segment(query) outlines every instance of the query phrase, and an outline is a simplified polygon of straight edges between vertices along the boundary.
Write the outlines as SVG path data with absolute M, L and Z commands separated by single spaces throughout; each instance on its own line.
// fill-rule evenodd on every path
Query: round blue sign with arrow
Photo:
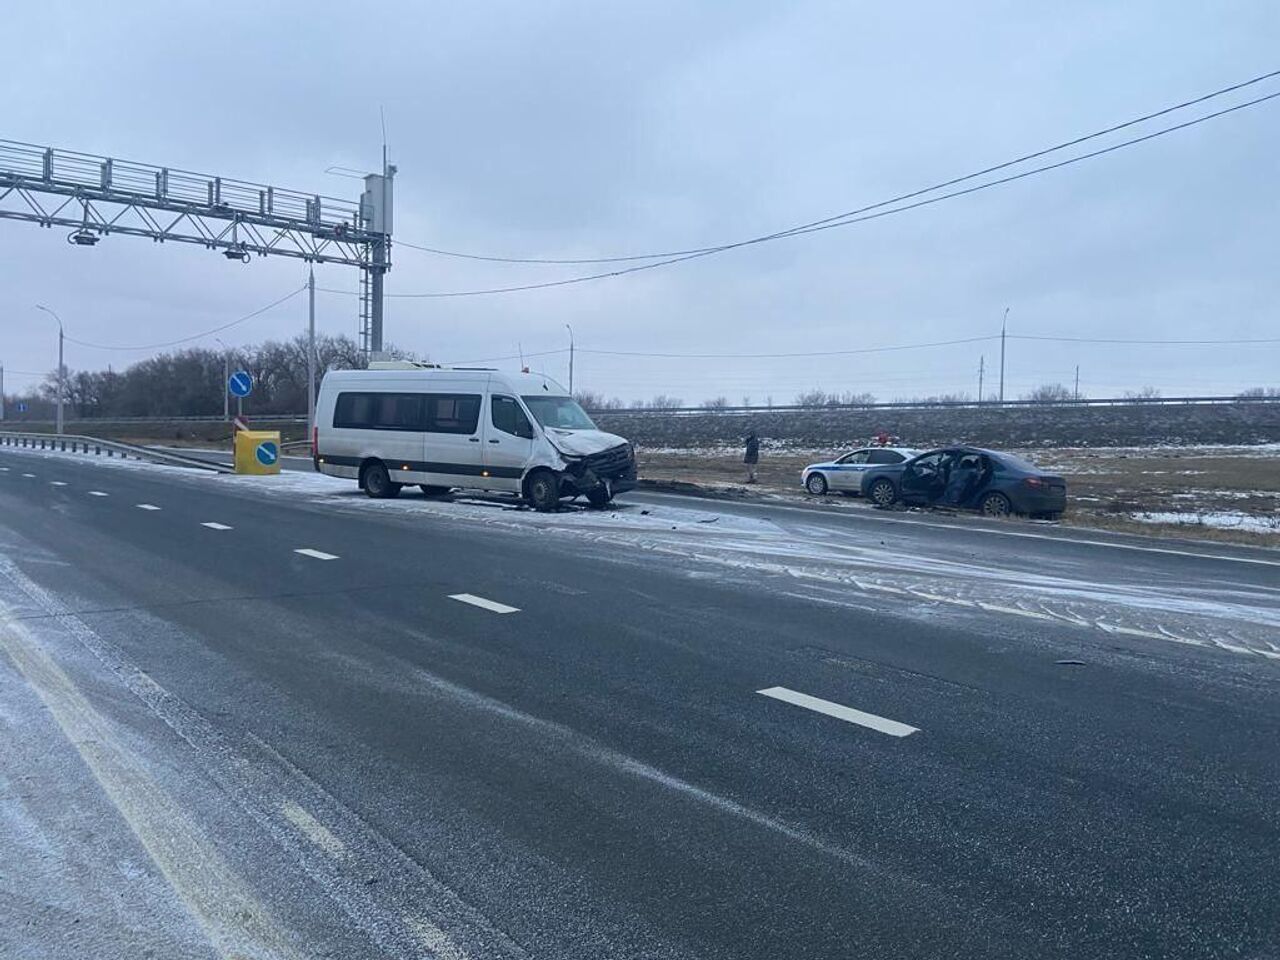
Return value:
M 278 459 L 279 453 L 277 444 L 272 441 L 264 441 L 255 448 L 255 456 L 259 463 L 265 466 L 272 466 L 276 464 Z
M 241 370 L 232 374 L 228 380 L 228 389 L 231 394 L 239 398 L 247 397 L 251 392 L 253 383 L 251 375 L 247 371 Z

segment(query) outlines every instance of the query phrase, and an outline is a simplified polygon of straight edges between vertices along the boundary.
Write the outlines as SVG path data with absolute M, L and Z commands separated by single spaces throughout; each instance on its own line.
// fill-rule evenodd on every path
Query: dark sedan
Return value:
M 1055 519 L 1066 509 L 1066 483 L 1062 477 L 1047 473 L 1028 461 L 1007 453 L 971 447 L 955 447 L 925 452 L 901 464 L 874 467 L 863 474 L 861 493 L 875 505 L 884 507 L 900 501 L 908 505 L 946 506 L 977 510 L 987 516 L 1001 517 L 1013 513 Z

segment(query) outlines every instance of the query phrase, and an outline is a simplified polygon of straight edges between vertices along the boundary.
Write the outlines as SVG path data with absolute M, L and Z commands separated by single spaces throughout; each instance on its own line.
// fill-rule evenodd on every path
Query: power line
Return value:
M 1122 339 L 1021 335 L 1009 334 L 1007 338 L 1020 340 L 1104 344 L 1157 345 L 1232 345 L 1280 343 L 1280 338 L 1212 339 Z
M 174 346 L 200 339 L 224 331 L 256 317 L 291 299 L 308 288 L 303 286 L 268 304 L 246 315 L 222 325 L 199 333 L 167 342 L 130 346 L 119 346 L 99 344 L 81 340 L 68 336 L 64 337 L 67 341 L 88 348 L 113 351 L 141 351 Z
M 464 366 L 474 364 L 529 359 L 569 353 L 569 348 L 556 349 L 512 355 L 457 361 L 448 361 L 442 366 Z
M 990 181 L 887 209 L 877 209 L 895 201 L 885 201 L 861 209 L 872 211 L 859 216 L 845 215 L 846 219 L 831 218 L 831 222 L 822 222 L 777 234 L 764 236 L 688 254 L 600 273 L 529 284 L 461 291 L 404 293 L 388 293 L 388 297 L 411 299 L 434 299 L 467 297 L 528 291 L 573 285 L 641 272 L 777 239 L 834 229 L 905 212 L 951 199 L 979 192 L 1092 159 L 1221 117 L 1280 97 L 1279 91 L 1243 103 L 1090 152 Z M 323 292 L 355 296 L 352 292 L 324 287 Z M 914 194 L 929 193 L 930 188 Z
M 596 350 L 579 347 L 578 352 L 596 355 L 641 358 L 676 359 L 786 359 L 857 355 L 918 349 L 966 344 L 998 339 L 998 334 L 960 339 L 841 350 L 829 350 L 810 352 L 778 353 L 719 353 L 697 354 L 653 353 L 628 351 Z
M 683 353 L 632 351 L 597 349 L 579 346 L 577 352 L 593 355 L 645 359 L 699 360 L 718 359 L 805 359 L 872 354 L 961 345 L 1000 340 L 999 333 L 955 339 L 898 344 L 841 350 L 828 350 L 804 352 L 736 353 Z M 1009 339 L 1033 341 L 1094 344 L 1165 345 L 1235 345 L 1280 343 L 1280 338 L 1208 339 L 1180 339 L 1094 338 L 1044 335 L 1023 335 L 1007 334 Z M 445 366 L 474 364 L 543 357 L 568 354 L 568 347 L 542 351 L 461 361 L 448 361 Z
M 400 240 L 397 245 L 442 256 L 487 262 L 519 264 L 577 265 L 630 262 L 722 252 L 744 244 L 781 238 L 805 232 L 809 229 L 947 188 L 1123 130 L 1280 76 L 1279 69 L 1252 78 L 1161 109 L 989 167 L 867 206 L 746 240 L 705 247 L 641 254 L 591 258 L 546 258 L 493 256 L 446 250 Z

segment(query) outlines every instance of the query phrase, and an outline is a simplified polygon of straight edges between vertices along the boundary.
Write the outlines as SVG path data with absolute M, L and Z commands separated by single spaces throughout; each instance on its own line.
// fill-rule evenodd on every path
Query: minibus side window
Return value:
M 532 427 L 528 419 L 513 397 L 494 395 L 491 401 L 491 421 L 494 427 L 501 431 L 521 438 L 532 439 L 533 435 Z
M 420 395 L 393 393 L 344 393 L 339 394 L 335 406 L 333 426 L 337 428 L 392 430 L 404 431 L 422 431 L 422 399 Z
M 480 395 L 462 394 L 427 394 L 423 396 L 426 408 L 426 430 L 430 432 L 458 434 L 475 434 L 478 425 L 479 413 L 482 399 Z

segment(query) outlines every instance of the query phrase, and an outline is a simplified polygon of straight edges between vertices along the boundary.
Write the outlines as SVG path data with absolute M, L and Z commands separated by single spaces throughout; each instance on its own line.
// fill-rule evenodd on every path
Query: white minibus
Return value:
M 419 485 L 427 495 L 439 495 L 457 487 L 517 494 L 541 512 L 556 509 L 561 498 L 582 495 L 595 507 L 605 506 L 615 494 L 635 487 L 636 469 L 633 446 L 621 437 L 602 432 L 561 385 L 541 374 L 511 374 L 493 370 L 445 368 L 405 361 L 371 363 L 369 370 L 328 371 L 321 382 L 313 428 L 312 451 L 315 468 L 325 474 L 354 479 L 371 498 L 396 497 L 405 485 Z

